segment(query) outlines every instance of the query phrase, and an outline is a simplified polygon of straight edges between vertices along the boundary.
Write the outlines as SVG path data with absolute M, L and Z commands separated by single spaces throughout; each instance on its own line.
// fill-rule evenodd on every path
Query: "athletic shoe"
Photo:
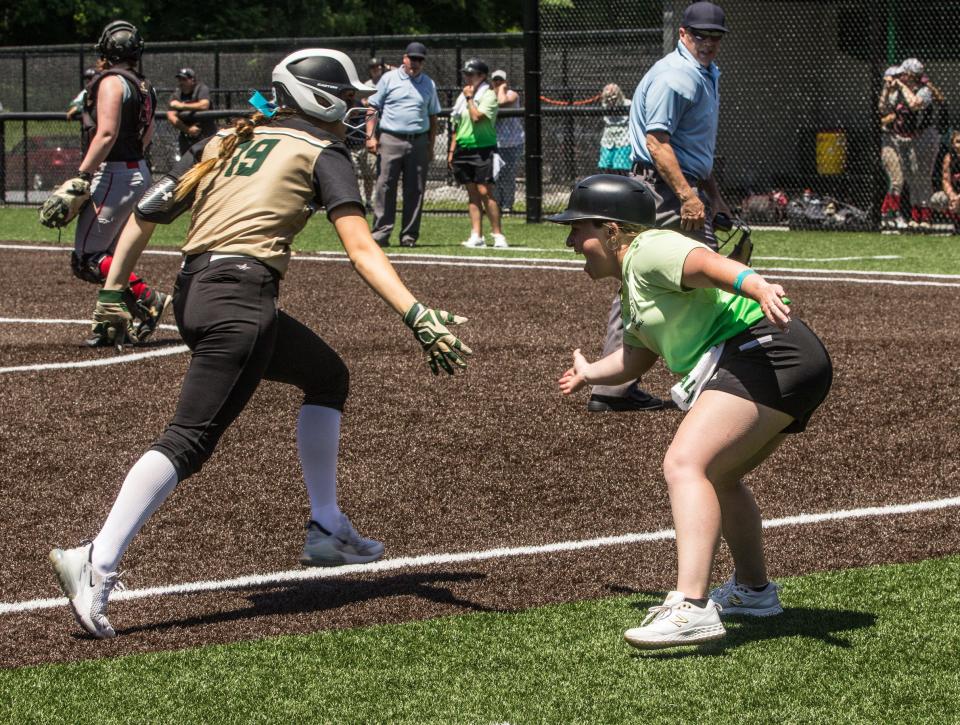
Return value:
M 121 340 L 110 336 L 110 328 L 104 327 L 99 331 L 91 331 L 91 335 L 83 342 L 87 347 L 96 348 L 112 347 L 120 349 L 127 344 L 132 344 L 134 340 L 134 332 L 133 321 L 127 323 L 127 325 Z
M 345 515 L 341 513 L 338 528 L 332 533 L 313 520 L 308 522 L 306 540 L 300 558 L 300 563 L 306 566 L 316 566 L 321 567 L 365 563 L 375 561 L 383 556 L 384 546 L 381 542 L 363 537 L 358 533 Z
M 411 238 L 401 239 L 400 244 L 401 247 L 412 248 L 417 246 L 416 240 Z
M 502 234 L 493 234 L 492 237 L 494 244 L 493 243 L 494 248 L 510 248 L 504 235 Z
M 653 649 L 702 643 L 722 638 L 727 633 L 719 617 L 719 607 L 714 601 L 708 601 L 706 606 L 701 608 L 685 600 L 682 592 L 672 591 L 667 596 L 662 605 L 651 607 L 641 626 L 627 630 L 624 634 L 626 641 L 633 646 L 642 649 Z
M 773 582 L 769 583 L 764 590 L 758 592 L 737 583 L 735 571 L 724 584 L 710 592 L 710 599 L 720 607 L 724 615 L 739 614 L 760 617 L 774 616 L 782 613 L 783 609 L 778 595 L 779 585 Z
M 173 299 L 171 295 L 151 290 L 145 298 L 136 300 L 136 310 L 131 310 L 134 314 L 131 336 L 136 343 L 144 343 L 156 329 L 164 314 L 171 304 Z
M 640 389 L 635 382 L 628 389 L 624 396 L 611 396 L 596 394 L 591 395 L 586 409 L 590 412 L 618 412 L 652 410 L 662 409 L 664 403 L 661 399 L 651 395 Z
M 470 248 L 484 248 L 486 245 L 483 236 L 471 235 L 469 239 L 463 242 L 462 241 L 462 246 Z
M 898 214 L 894 218 L 894 226 L 896 230 L 900 231 L 904 231 L 909 230 L 910 226 L 903 217 L 902 215 Z
M 106 616 L 107 605 L 111 591 L 115 588 L 122 592 L 123 586 L 118 580 L 117 571 L 101 577 L 91 565 L 92 543 L 75 548 L 65 550 L 56 548 L 51 551 L 48 557 L 57 576 L 62 589 L 69 600 L 70 606 L 77 621 L 88 633 L 97 638 L 104 639 L 114 638 L 116 634 Z

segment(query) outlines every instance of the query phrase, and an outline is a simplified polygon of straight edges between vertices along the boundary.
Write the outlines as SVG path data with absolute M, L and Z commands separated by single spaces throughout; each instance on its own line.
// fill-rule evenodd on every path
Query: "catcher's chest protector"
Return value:
M 96 100 L 100 82 L 109 75 L 118 75 L 125 79 L 137 91 L 136 108 L 124 102 L 121 112 L 121 122 L 117 140 L 107 160 L 138 160 L 144 157 L 143 139 L 156 110 L 156 93 L 147 79 L 131 70 L 119 68 L 113 68 L 99 72 L 89 83 L 82 111 L 82 150 L 85 154 L 96 131 Z

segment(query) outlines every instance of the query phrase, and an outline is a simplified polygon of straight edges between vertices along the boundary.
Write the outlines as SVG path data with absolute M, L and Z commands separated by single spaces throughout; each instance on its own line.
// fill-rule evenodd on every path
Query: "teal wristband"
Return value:
M 742 284 L 746 277 L 750 276 L 751 274 L 755 274 L 755 270 L 747 268 L 745 269 L 738 275 L 733 284 L 733 288 L 734 292 L 738 294 L 742 294 L 741 290 Z

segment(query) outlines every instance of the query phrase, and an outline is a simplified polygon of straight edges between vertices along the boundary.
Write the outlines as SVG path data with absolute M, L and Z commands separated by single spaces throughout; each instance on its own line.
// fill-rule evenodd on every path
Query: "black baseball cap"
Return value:
M 188 67 L 184 67 L 179 70 L 176 75 L 177 78 L 181 78 L 194 79 L 196 75 L 194 70 Z
M 724 32 L 729 32 L 725 24 L 725 14 L 721 7 L 705 0 L 689 5 L 684 11 L 682 22 L 682 27 L 700 30 L 708 30 Z
M 405 50 L 405 55 L 406 55 L 412 58 L 425 58 L 427 51 L 426 46 L 419 42 L 415 41 L 409 43 Z

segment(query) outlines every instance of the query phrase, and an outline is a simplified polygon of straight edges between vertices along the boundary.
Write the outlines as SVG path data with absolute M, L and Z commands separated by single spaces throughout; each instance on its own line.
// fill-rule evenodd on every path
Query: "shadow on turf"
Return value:
M 171 629 L 252 620 L 261 617 L 317 613 L 373 600 L 382 601 L 392 597 L 413 596 L 440 604 L 455 606 L 482 612 L 501 611 L 457 596 L 443 584 L 471 582 L 486 578 L 485 574 L 473 572 L 426 572 L 405 574 L 383 578 L 353 581 L 337 580 L 322 580 L 305 582 L 272 588 L 268 591 L 254 591 L 248 597 L 251 607 L 164 621 L 117 630 L 118 636 L 141 632 L 153 632 Z
M 873 613 L 849 610 L 788 607 L 781 615 L 764 618 L 736 615 L 724 617 L 727 634 L 723 639 L 697 646 L 690 646 L 679 649 L 633 651 L 634 657 L 662 659 L 679 659 L 698 656 L 723 656 L 730 650 L 744 644 L 783 637 L 807 637 L 835 647 L 848 648 L 854 646 L 839 634 L 874 627 L 877 618 Z M 646 614 L 647 609 L 662 602 L 667 592 L 636 591 L 621 587 L 611 587 L 627 594 L 637 594 L 645 598 L 640 601 L 632 602 L 630 606 Z

